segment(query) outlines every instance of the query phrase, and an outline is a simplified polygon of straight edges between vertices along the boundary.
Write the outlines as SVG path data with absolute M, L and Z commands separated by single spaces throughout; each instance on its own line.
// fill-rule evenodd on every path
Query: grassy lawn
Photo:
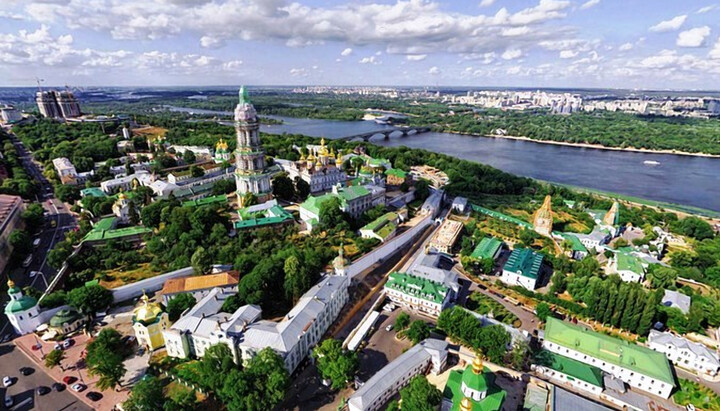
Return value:
M 124 271 L 120 269 L 110 270 L 103 273 L 105 275 L 97 275 L 96 278 L 100 279 L 100 284 L 104 287 L 110 289 L 135 282 L 158 275 L 159 273 L 152 270 L 149 263 L 139 264 L 139 266 L 132 270 Z M 106 279 L 103 280 L 101 277 Z
M 518 317 L 509 311 L 501 304 L 490 297 L 478 292 L 475 292 L 469 296 L 465 307 L 480 314 L 488 315 L 492 313 L 492 317 L 501 322 L 506 324 L 519 326 L 521 322 Z
M 684 406 L 690 404 L 694 405 L 697 409 L 716 410 L 720 409 L 720 397 L 710 389 L 690 380 L 683 379 L 679 379 L 680 390 L 675 393 L 672 398 L 678 404 Z

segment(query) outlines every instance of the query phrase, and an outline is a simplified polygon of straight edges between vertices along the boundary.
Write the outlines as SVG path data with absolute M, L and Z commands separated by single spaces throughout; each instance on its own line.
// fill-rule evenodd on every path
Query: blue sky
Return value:
M 656 88 L 720 89 L 720 1 L 624 0 L 443 0 L 295 0 L 4 0 L 0 16 L 0 86 L 32 86 L 37 76 L 49 84 L 79 86 L 106 85 L 403 85 Z

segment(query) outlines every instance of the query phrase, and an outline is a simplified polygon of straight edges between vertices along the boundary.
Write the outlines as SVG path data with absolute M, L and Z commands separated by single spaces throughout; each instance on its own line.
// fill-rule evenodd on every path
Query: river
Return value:
M 479 137 L 434 132 L 404 137 L 394 136 L 385 141 L 380 134 L 372 139 L 372 143 L 383 146 L 404 146 L 424 149 L 486 164 L 511 173 L 542 180 L 611 192 L 665 202 L 698 207 L 720 212 L 720 159 L 679 155 L 615 151 L 537 143 L 529 141 Z M 284 121 L 279 125 L 262 125 L 261 130 L 267 133 L 279 134 L 286 132 L 327 138 L 331 139 L 386 128 L 371 121 L 349 122 L 271 116 Z M 656 161 L 658 165 L 646 165 L 644 161 Z

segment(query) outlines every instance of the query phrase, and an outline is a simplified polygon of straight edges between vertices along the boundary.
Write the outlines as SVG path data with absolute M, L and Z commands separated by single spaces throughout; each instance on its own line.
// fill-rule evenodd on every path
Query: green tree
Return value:
M 248 192 L 243 195 L 241 199 L 242 205 L 244 207 L 248 207 L 254 205 L 258 203 L 257 197 L 251 192 Z
M 182 156 L 183 160 L 186 164 L 192 164 L 196 162 L 196 156 L 193 151 L 189 150 L 185 150 Z
M 80 199 L 80 191 L 78 187 L 73 185 L 57 184 L 59 185 L 55 185 L 55 196 L 59 199 L 64 202 L 71 203 Z
M 198 403 L 196 395 L 194 391 L 189 389 L 183 390 L 177 390 L 173 397 L 168 401 L 167 399 L 164 404 L 164 411 L 194 411 L 198 410 L 199 403 Z
M 35 232 L 44 225 L 45 220 L 44 215 L 44 210 L 41 204 L 33 203 L 28 205 L 26 209 L 22 214 L 22 218 L 25 222 L 27 229 L 31 232 Z
M 408 327 L 410 323 L 410 317 L 407 313 L 403 312 L 401 312 L 396 318 L 395 324 L 394 326 L 397 331 L 401 331 Z
M 535 310 L 537 318 L 538 317 L 542 322 L 544 322 L 548 319 L 546 318 L 553 316 L 553 312 L 549 305 L 548 304 L 544 302 L 539 302 L 541 303 L 538 303 Z
M 647 334 L 652 326 L 657 310 L 657 306 L 660 302 L 662 295 L 658 293 L 663 291 L 657 290 L 654 292 L 647 293 L 646 298 L 645 305 L 638 323 L 637 329 L 635 331 L 636 334 L 643 336 Z
M 413 344 L 416 344 L 430 336 L 430 329 L 429 325 L 425 322 L 421 320 L 416 320 L 411 323 L 407 330 L 404 331 L 405 336 L 409 338 Z
M 412 378 L 407 386 L 400 391 L 402 409 L 417 411 L 434 411 L 438 409 L 442 400 L 442 393 L 433 385 L 429 383 L 426 377 L 421 374 Z
M 60 365 L 62 361 L 65 357 L 65 351 L 61 350 L 53 350 L 45 356 L 45 366 L 49 368 L 53 368 Z
M 99 388 L 103 390 L 114 387 L 119 384 L 126 371 L 123 362 L 124 358 L 130 353 L 129 348 L 123 344 L 121 335 L 115 329 L 109 328 L 103 328 L 95 339 L 86 346 L 87 354 L 85 358 L 88 368 L 89 374 L 95 376 L 99 377 L 97 384 Z
M 359 362 L 356 352 L 343 350 L 341 341 L 329 338 L 323 341 L 313 352 L 313 356 L 316 360 L 316 364 L 321 377 L 332 382 L 331 387 L 336 390 L 345 387 L 355 374 L 358 368 Z
M 308 272 L 302 265 L 297 255 L 293 254 L 286 258 L 284 264 L 284 286 L 286 298 L 293 301 L 297 301 L 303 293 L 309 289 L 311 285 L 311 279 Z
M 134 201 L 130 201 L 128 205 L 128 216 L 129 224 L 135 226 L 139 224 L 140 222 L 140 216 L 137 210 L 137 208 Z
M 671 286 L 675 285 L 677 278 L 677 271 L 669 267 L 665 267 L 658 264 L 651 264 L 648 270 L 647 279 L 649 281 L 652 288 L 667 288 Z
M 323 229 L 328 230 L 343 225 L 346 221 L 346 214 L 342 211 L 340 199 L 336 197 L 333 197 L 322 202 L 319 207 L 319 221 L 320 225 Z
M 68 304 L 74 307 L 79 311 L 89 316 L 93 316 L 96 312 L 106 308 L 113 302 L 112 292 L 99 285 L 90 285 L 88 286 L 79 287 L 70 291 L 67 296 Z
M 31 238 L 25 230 L 15 229 L 10 234 L 8 238 L 8 242 L 13 249 L 13 252 L 19 255 L 26 255 L 32 251 L 32 242 Z
M 512 349 L 510 353 L 510 358 L 512 366 L 515 370 L 522 371 L 527 371 L 530 366 L 530 348 L 528 342 L 523 339 L 518 339 L 513 345 Z
M 551 292 L 555 294 L 562 294 L 567 288 L 567 279 L 566 274 L 559 271 L 556 271 L 552 276 L 551 282 L 552 282 L 550 289 Z
M 227 375 L 222 388 L 218 393 L 219 397 L 230 410 L 239 410 L 258 411 L 272 409 L 280 403 L 283 399 L 290 380 L 282 359 L 270 348 L 265 348 L 247 363 L 246 368 L 241 371 L 232 371 Z
M 212 265 L 212 256 L 204 247 L 200 246 L 194 252 L 191 257 L 191 264 L 194 270 L 196 275 L 200 275 L 205 274 L 210 272 Z
M 167 308 L 168 315 L 171 322 L 174 322 L 178 320 L 183 312 L 188 309 L 193 307 L 196 303 L 196 301 L 192 294 L 186 293 L 182 293 L 175 296 L 168 301 Z
M 424 179 L 417 180 L 414 185 L 415 187 L 415 198 L 421 200 L 425 200 L 430 194 L 430 183 Z
M 47 295 L 39 301 L 40 306 L 46 309 L 58 307 L 66 304 L 67 299 L 67 295 L 64 290 L 60 290 L 51 293 Z
M 204 174 L 204 170 L 200 167 L 196 165 L 192 165 L 190 168 L 190 173 L 193 178 L 198 178 L 203 176 Z
M 232 351 L 226 343 L 218 343 L 207 348 L 203 357 L 200 361 L 199 371 L 200 371 L 201 384 L 209 388 L 214 391 L 220 390 L 224 383 L 226 376 L 234 370 L 240 369 L 234 362 Z
M 295 186 L 292 180 L 288 177 L 287 173 L 281 173 L 274 177 L 272 181 L 272 185 L 273 195 L 278 198 L 288 201 L 293 199 L 295 196 Z
M 144 377 L 133 387 L 128 400 L 123 403 L 123 408 L 127 411 L 139 411 L 162 410 L 165 400 L 163 392 L 163 383 L 156 377 L 148 374 Z
M 295 185 L 295 191 L 299 202 L 300 201 L 304 201 L 309 196 L 311 188 L 309 184 L 304 180 L 297 176 L 294 181 Z

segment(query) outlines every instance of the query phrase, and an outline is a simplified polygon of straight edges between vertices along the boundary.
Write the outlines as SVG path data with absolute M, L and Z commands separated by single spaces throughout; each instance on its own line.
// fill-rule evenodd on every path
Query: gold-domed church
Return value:
M 148 296 L 143 294 L 140 305 L 134 309 L 132 321 L 136 337 L 140 346 L 145 346 L 152 351 L 165 345 L 165 343 L 162 331 L 170 327 L 169 317 L 160 303 L 150 302 Z
M 311 193 L 328 190 L 339 183 L 344 184 L 347 179 L 347 175 L 342 168 L 342 152 L 335 153 L 333 149 L 328 149 L 323 138 L 320 145 L 307 145 L 308 153 L 307 157 L 302 150 L 299 161 L 290 162 L 286 167 L 289 177 L 294 180 L 297 176 L 307 182 L 310 186 Z

